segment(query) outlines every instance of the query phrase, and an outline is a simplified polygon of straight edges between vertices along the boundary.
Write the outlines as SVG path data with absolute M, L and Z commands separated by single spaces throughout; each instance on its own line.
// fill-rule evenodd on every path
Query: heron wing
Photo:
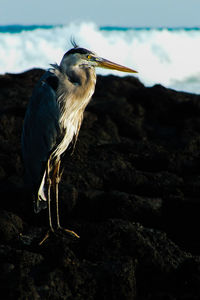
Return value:
M 25 180 L 27 185 L 35 189 L 38 189 L 43 177 L 45 171 L 46 163 L 60 136 L 60 131 L 59 120 L 60 110 L 57 101 L 56 91 L 55 87 L 57 79 L 56 75 L 48 71 L 42 77 L 36 86 L 27 109 L 24 122 L 22 138 L 22 149 L 25 168 Z

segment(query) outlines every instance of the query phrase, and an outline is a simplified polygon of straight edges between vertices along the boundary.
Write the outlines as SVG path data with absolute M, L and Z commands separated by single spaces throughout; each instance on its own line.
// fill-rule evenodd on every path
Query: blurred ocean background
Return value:
M 68 25 L 56 26 L 44 26 L 32 25 L 24 26 L 18 25 L 0 26 L 0 74 L 9 73 L 19 73 L 31 68 L 49 68 L 50 63 L 59 63 L 64 53 L 71 47 L 70 38 L 73 36 L 78 44 L 95 52 L 99 55 L 103 57 L 136 70 L 139 72 L 138 77 L 146 86 L 151 86 L 155 84 L 160 84 L 173 89 L 195 93 L 200 93 L 200 28 L 137 28 L 115 27 L 99 27 L 92 23 L 72 23 Z M 102 75 L 113 74 L 120 76 L 125 76 L 129 74 L 108 70 L 97 69 L 97 73 Z

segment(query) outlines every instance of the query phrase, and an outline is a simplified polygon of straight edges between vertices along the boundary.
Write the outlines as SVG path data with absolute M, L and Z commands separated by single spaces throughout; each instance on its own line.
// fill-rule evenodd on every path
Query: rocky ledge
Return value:
M 64 163 L 65 169 L 60 187 L 61 219 L 64 226 L 77 232 L 81 238 L 77 240 L 70 237 L 55 236 L 50 238 L 40 246 L 38 244 L 46 230 L 47 220 L 46 210 L 35 216 L 32 207 L 31 195 L 23 188 L 23 168 L 20 139 L 25 110 L 34 85 L 44 71 L 39 69 L 34 69 L 21 74 L 7 74 L 0 77 L 0 188 L 1 192 L 0 223 L 0 285 L 1 295 L 6 295 L 6 299 L 19 299 L 120 300 L 159 300 L 164 299 L 191 300 L 200 299 L 200 120 L 200 96 L 171 90 L 158 85 L 147 89 L 134 77 L 119 78 L 114 76 L 98 77 L 96 92 L 86 111 L 84 120 L 74 154 L 65 156 Z

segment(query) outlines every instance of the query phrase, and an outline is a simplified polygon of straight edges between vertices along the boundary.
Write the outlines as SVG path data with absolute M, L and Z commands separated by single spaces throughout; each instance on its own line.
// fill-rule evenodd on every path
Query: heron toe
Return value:
M 58 226 L 58 227 L 54 232 L 55 235 L 67 237 L 67 235 L 72 237 L 75 238 L 80 238 L 80 236 L 75 232 L 71 230 L 64 228 L 60 226 Z
M 74 238 L 79 239 L 80 237 L 77 233 L 71 230 L 64 228 L 60 227 L 55 230 L 48 230 L 46 234 L 39 244 L 41 246 L 45 241 L 46 243 L 46 240 L 52 236 L 56 237 L 67 238 L 67 236 L 70 236 Z

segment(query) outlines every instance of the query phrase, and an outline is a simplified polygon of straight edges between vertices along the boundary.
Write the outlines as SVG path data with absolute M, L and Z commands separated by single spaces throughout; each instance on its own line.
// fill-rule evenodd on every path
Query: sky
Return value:
M 200 0 L 125 0 L 121 1 L 115 0 L 75 0 L 71 1 L 65 0 L 0 0 L 0 25 L 15 24 L 53 24 L 68 24 L 75 21 L 79 22 L 86 21 L 91 21 L 95 23 L 99 26 L 118 26 L 141 27 L 193 27 L 200 26 L 200 20 L 199 16 L 200 12 Z

